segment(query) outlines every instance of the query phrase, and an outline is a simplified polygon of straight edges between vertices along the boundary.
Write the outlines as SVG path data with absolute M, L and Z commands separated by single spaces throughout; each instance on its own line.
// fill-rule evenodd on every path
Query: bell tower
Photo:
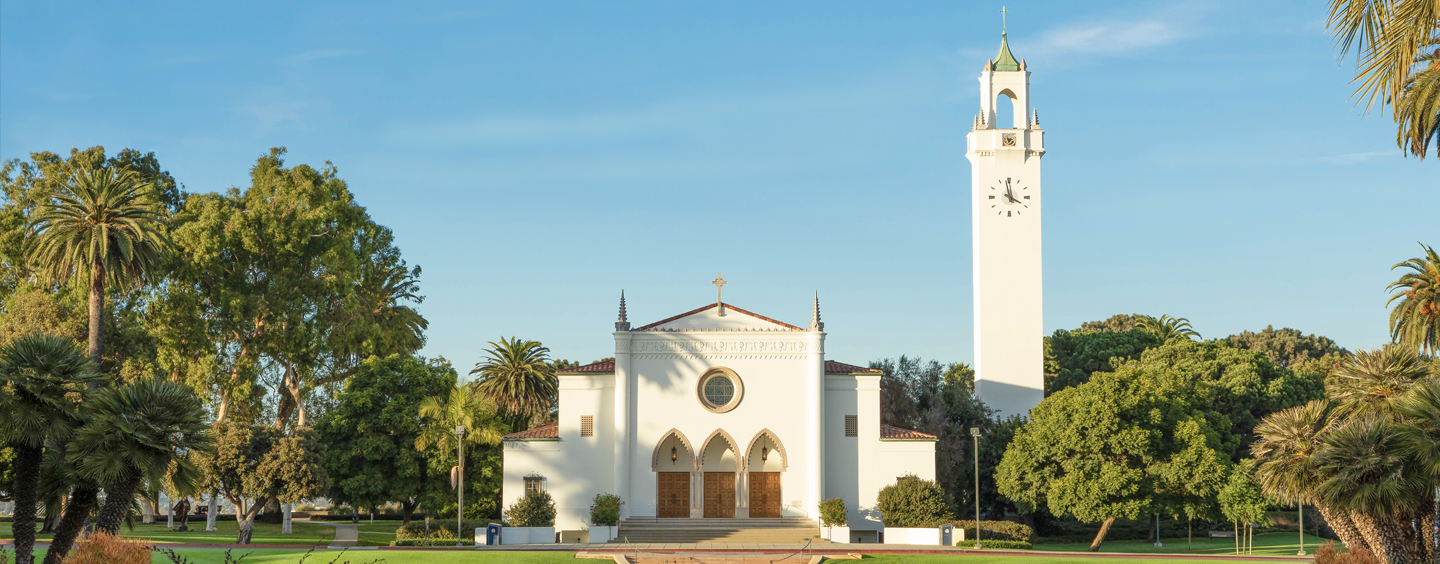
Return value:
M 1026 62 L 1017 60 L 1010 51 L 1004 30 L 997 58 L 987 62 L 980 75 L 980 112 L 974 119 L 972 131 L 967 135 L 967 159 L 971 162 L 972 190 L 974 325 L 974 346 L 977 393 L 986 404 L 1003 415 L 1026 414 L 1044 398 L 1041 226 L 1041 159 L 1045 152 L 1037 111 L 1032 110 Z M 1010 128 L 1000 129 L 997 101 L 1004 95 L 1012 104 Z

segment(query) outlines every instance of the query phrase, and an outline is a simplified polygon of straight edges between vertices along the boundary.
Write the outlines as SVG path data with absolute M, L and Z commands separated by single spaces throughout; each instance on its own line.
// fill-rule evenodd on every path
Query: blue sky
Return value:
M 152 151 L 190 192 L 245 186 L 249 166 L 271 146 L 287 146 L 289 164 L 333 162 L 375 220 L 394 229 L 407 260 L 424 268 L 422 313 L 431 321 L 426 355 L 443 355 L 464 371 L 478 360 L 486 341 L 512 335 L 541 340 L 559 357 L 586 361 L 610 355 L 618 293 L 626 289 L 632 321 L 650 322 L 711 302 L 715 273 L 724 271 L 726 302 L 792 323 L 805 322 L 812 290 L 820 292 L 833 359 L 857 363 L 900 353 L 967 363 L 972 358 L 969 177 L 963 138 L 979 105 L 976 76 L 999 43 L 999 3 L 917 2 L 109 3 L 0 1 L 0 159 L 95 145 Z M 1403 158 L 1395 148 L 1393 124 L 1380 113 L 1364 114 L 1351 98 L 1351 64 L 1340 62 L 1324 29 L 1325 2 L 1221 2 L 1022 2 L 1009 4 L 1010 45 L 1032 70 L 1032 95 L 1048 137 L 1044 169 L 1045 325 L 1047 332 L 1126 311 L 1187 317 L 1206 338 L 1273 325 L 1324 334 L 1353 350 L 1387 340 L 1385 302 L 1390 265 L 1419 254 L 1418 240 L 1440 245 L 1440 163 Z

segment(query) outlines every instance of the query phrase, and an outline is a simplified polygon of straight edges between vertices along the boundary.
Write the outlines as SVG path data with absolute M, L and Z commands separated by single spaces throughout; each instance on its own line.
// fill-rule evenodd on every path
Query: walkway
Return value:
M 332 542 L 327 548 L 349 548 L 358 546 L 358 525 L 349 523 L 344 523 L 320 521 L 310 521 L 292 520 L 292 524 L 306 524 L 328 526 L 336 527 L 335 536 Z

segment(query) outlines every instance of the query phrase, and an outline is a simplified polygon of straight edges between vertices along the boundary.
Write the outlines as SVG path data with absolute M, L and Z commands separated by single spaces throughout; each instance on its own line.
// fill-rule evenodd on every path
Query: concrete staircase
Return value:
M 618 537 L 612 543 L 730 543 L 801 544 L 808 542 L 815 544 L 830 543 L 820 538 L 819 525 L 812 519 L 795 517 L 777 518 L 674 518 L 630 517 L 619 524 Z

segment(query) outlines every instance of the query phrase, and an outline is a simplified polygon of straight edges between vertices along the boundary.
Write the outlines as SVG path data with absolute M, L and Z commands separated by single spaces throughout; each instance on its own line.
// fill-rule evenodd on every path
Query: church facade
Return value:
M 827 359 L 817 299 L 808 327 L 796 326 L 719 302 L 634 329 L 627 322 L 623 297 L 614 333 L 614 359 L 560 371 L 558 421 L 504 437 L 503 503 L 507 508 L 531 490 L 546 490 L 556 500 L 558 530 L 577 530 L 589 527 L 589 508 L 596 494 L 614 493 L 622 497 L 622 516 L 684 519 L 801 517 L 818 520 L 818 502 L 830 498 L 845 499 L 851 530 L 882 530 L 875 502 L 879 490 L 907 473 L 934 480 L 934 436 L 880 424 L 880 371 Z

